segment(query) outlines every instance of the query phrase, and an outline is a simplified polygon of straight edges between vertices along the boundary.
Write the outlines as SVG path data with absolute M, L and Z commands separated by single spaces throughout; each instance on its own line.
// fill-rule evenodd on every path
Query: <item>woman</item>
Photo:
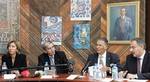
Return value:
M 22 54 L 19 53 L 20 48 L 19 47 L 19 43 L 15 41 L 12 41 L 8 43 L 7 46 L 7 50 L 8 50 L 7 54 L 2 56 L 2 65 L 5 61 L 8 69 L 16 68 L 27 67 L 26 55 Z M 20 69 L 22 70 L 18 69 L 20 70 L 18 71 L 14 70 L 16 71 L 13 70 L 12 72 L 18 75 L 19 74 L 24 70 L 26 69 Z

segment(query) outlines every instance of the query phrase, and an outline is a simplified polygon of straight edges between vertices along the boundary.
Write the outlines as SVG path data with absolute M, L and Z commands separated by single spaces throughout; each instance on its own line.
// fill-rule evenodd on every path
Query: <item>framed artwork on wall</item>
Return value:
M 89 20 L 90 22 L 91 18 L 91 3 L 92 5 L 91 0 L 71 0 L 71 13 L 70 17 L 71 15 L 71 20 Z
M 73 35 L 73 48 L 76 49 L 89 49 L 90 47 L 90 24 L 74 24 L 73 27 L 73 32 L 74 30 Z
M 8 42 L 12 41 L 13 40 L 20 41 L 20 36 L 21 38 L 20 33 L 20 11 L 19 9 L 20 5 L 20 1 L 18 0 L 12 0 L 14 1 L 10 0 L 0 0 L 0 53 L 5 54 L 3 53 L 7 53 L 7 46 Z
M 133 2 L 127 2 L 113 3 L 109 3 L 107 6 L 107 27 L 108 25 L 107 30 L 107 37 L 109 41 L 109 43 L 120 44 L 128 44 L 130 40 L 136 37 L 139 37 L 139 15 L 140 17 L 139 13 L 140 13 L 139 11 L 140 3 L 139 1 L 135 1 Z
M 42 16 L 41 27 L 41 44 L 46 43 L 44 42 L 50 41 L 54 43 L 54 45 L 61 45 L 62 39 L 62 17 L 58 16 Z

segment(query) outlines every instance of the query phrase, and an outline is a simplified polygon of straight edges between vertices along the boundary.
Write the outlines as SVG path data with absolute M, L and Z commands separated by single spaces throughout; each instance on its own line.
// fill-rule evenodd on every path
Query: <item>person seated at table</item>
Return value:
M 25 70 L 27 69 L 19 69 L 19 68 L 24 68 L 22 67 L 27 67 L 27 62 L 26 55 L 20 53 L 20 46 L 19 42 L 15 41 L 10 41 L 7 45 L 7 50 L 8 50 L 7 54 L 3 55 L 2 58 L 2 66 L 4 63 L 4 61 L 8 69 L 18 68 L 17 70 L 12 70 L 11 72 L 16 74 L 17 75 L 21 75 L 19 74 Z
M 58 65 L 68 64 L 68 60 L 64 52 L 62 51 L 56 51 L 56 49 L 53 43 L 54 42 L 46 42 L 43 44 L 43 48 L 45 52 L 38 56 L 38 66 L 44 66 L 47 61 L 48 63 L 48 65 L 55 65 L 53 66 Z M 68 73 L 68 65 L 65 65 L 63 66 L 49 67 L 50 70 L 56 70 L 56 72 L 57 74 Z
M 105 71 L 108 76 L 112 75 L 111 74 L 111 64 L 116 64 L 119 68 L 120 70 L 121 65 L 120 64 L 120 60 L 117 54 L 112 53 L 107 50 L 108 48 L 108 42 L 107 38 L 103 37 L 97 40 L 97 42 L 96 51 L 98 52 L 90 55 L 89 56 L 86 63 L 81 72 L 82 73 L 86 72 L 87 74 L 88 70 L 89 65 L 90 66 L 94 66 L 96 64 L 102 64 L 102 67 L 101 69 L 104 73 Z
M 138 78 L 139 79 L 150 79 L 150 52 L 145 50 L 145 41 L 141 38 L 134 38 L 136 39 L 132 39 L 130 42 L 130 48 L 131 54 L 127 56 L 126 62 L 124 67 L 124 71 L 126 71 L 126 74 L 124 74 L 124 77 L 132 79 Z

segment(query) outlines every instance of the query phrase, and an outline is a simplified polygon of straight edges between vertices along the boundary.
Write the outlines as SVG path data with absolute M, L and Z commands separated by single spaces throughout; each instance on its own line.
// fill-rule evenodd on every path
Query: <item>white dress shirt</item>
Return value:
M 142 69 L 142 66 L 144 58 L 146 51 L 144 49 L 144 53 L 140 56 L 142 57 L 138 57 L 140 58 L 140 73 Z
M 105 50 L 104 54 L 100 55 L 99 53 L 98 60 L 98 65 L 101 64 L 103 64 L 103 66 L 106 66 L 106 52 Z M 101 56 L 102 58 L 102 62 L 100 62 Z

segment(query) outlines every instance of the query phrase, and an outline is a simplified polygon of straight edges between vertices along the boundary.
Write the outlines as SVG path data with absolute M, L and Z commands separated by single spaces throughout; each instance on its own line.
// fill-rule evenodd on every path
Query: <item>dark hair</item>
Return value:
M 106 37 L 102 37 L 97 40 L 101 40 L 105 42 L 106 44 L 107 45 L 108 45 L 108 41 Z
M 135 38 L 130 41 L 136 41 L 138 45 L 142 46 L 143 44 L 144 48 L 146 48 L 146 44 L 144 39 L 142 38 Z
M 13 41 L 15 40 L 11 41 L 7 44 L 7 50 L 12 42 L 13 43 L 16 45 L 18 51 L 20 51 L 20 49 L 21 47 L 19 42 L 17 41 Z

